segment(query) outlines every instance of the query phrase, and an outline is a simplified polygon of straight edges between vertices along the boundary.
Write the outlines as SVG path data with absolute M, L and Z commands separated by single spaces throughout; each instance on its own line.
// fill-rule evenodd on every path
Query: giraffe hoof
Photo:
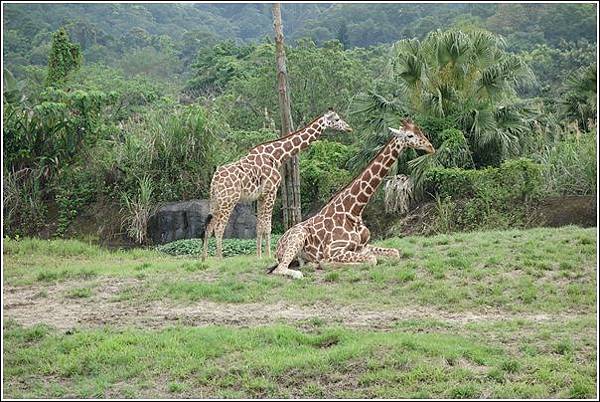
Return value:
M 302 279 L 303 277 L 303 276 L 302 272 L 294 270 L 290 270 L 290 275 L 295 279 Z

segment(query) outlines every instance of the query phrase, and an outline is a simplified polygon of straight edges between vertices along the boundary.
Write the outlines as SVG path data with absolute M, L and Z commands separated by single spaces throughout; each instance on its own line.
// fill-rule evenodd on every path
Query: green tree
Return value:
M 349 41 L 347 25 L 343 20 L 338 30 L 337 35 L 337 40 L 341 43 L 344 48 L 348 47 L 348 41 Z
M 188 82 L 185 91 L 204 94 L 217 94 L 222 93 L 232 79 L 238 76 L 243 76 L 244 72 L 242 61 L 254 50 L 254 46 L 250 45 L 246 46 L 238 46 L 232 41 L 224 41 L 210 48 L 202 48 L 198 53 L 196 60 L 192 66 L 194 70 L 194 75 Z
M 52 35 L 52 42 L 48 64 L 48 73 L 46 82 L 46 86 L 59 85 L 64 82 L 67 76 L 70 72 L 79 68 L 82 63 L 81 51 L 79 45 L 72 43 L 69 38 L 68 34 L 64 28 L 61 28 Z
M 298 46 L 286 48 L 287 65 L 289 77 L 288 82 L 292 96 L 292 119 L 299 128 L 331 107 L 343 115 L 346 111 L 355 94 L 367 89 L 371 81 L 370 73 L 366 63 L 362 61 L 363 52 L 352 50 L 344 50 L 339 42 L 335 40 L 324 43 L 322 47 L 318 47 L 313 41 L 305 39 L 299 42 Z M 258 46 L 244 58 L 231 62 L 233 78 L 229 81 L 224 96 L 219 101 L 223 109 L 231 113 L 228 119 L 233 127 L 248 129 L 259 129 L 265 124 L 265 109 L 271 114 L 278 108 L 275 67 L 273 61 L 275 57 L 273 44 L 266 43 Z M 230 59 L 226 56 L 219 64 Z M 228 70 L 220 70 L 223 75 Z

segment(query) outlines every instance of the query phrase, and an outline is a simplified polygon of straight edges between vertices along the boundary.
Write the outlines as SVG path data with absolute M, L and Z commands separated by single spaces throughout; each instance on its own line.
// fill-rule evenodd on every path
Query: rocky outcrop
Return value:
M 162 244 L 181 239 L 199 238 L 204 231 L 206 219 L 210 211 L 208 200 L 192 200 L 168 204 L 163 206 L 150 218 L 148 226 L 148 236 L 154 244 Z M 254 210 L 251 204 L 240 203 L 235 208 L 230 218 L 224 234 L 224 238 L 240 238 L 245 239 L 254 238 L 256 234 L 256 218 Z

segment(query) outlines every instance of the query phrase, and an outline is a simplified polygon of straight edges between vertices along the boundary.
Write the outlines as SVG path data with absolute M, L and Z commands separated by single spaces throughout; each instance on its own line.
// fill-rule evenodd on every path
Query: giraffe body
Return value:
M 226 225 L 235 206 L 239 202 L 258 201 L 257 208 L 257 254 L 260 258 L 262 254 L 262 238 L 266 238 L 266 255 L 270 256 L 270 241 L 272 212 L 278 188 L 281 182 L 280 168 L 285 161 L 308 146 L 313 141 L 319 137 L 325 128 L 330 128 L 341 131 L 352 131 L 349 125 L 345 122 L 332 110 L 312 122 L 306 127 L 282 138 L 261 144 L 251 149 L 248 154 L 237 161 L 220 167 L 214 172 L 210 190 L 210 203 L 211 213 L 205 227 L 203 259 L 208 255 L 208 238 L 214 232 L 217 244 L 216 256 L 222 258 L 222 240 Z
M 404 147 L 423 149 L 430 153 L 436 152 L 420 129 L 409 121 L 405 121 L 403 128 L 399 130 L 390 129 L 395 134 L 392 138 L 369 164 L 354 180 L 332 197 L 326 205 L 314 216 L 290 228 L 278 242 L 276 253 L 278 264 L 272 272 L 297 278 L 302 278 L 301 272 L 289 269 L 290 263 L 295 260 L 332 265 L 376 264 L 378 256 L 399 257 L 400 253 L 397 249 L 369 246 L 370 232 L 362 220 L 362 212 Z

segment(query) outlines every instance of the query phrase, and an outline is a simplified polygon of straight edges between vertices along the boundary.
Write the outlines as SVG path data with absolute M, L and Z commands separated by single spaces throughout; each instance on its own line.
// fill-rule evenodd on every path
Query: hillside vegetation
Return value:
M 438 200 L 440 221 L 435 232 L 532 226 L 527 218 L 530 207 L 548 197 L 596 194 L 596 6 L 591 4 L 377 4 L 285 4 L 283 8 L 293 120 L 297 129 L 332 107 L 354 128 L 353 134 L 326 134 L 300 156 L 302 214 L 312 213 L 368 163 L 403 117 L 411 117 L 427 134 L 438 151 L 434 156 L 420 156 L 412 150 L 405 152 L 391 174 L 409 175 L 411 191 L 390 195 L 404 198 L 400 204 Z M 4 230 L 9 236 L 82 237 L 147 244 L 146 221 L 159 204 L 206 197 L 215 167 L 237 159 L 254 145 L 277 137 L 279 121 L 271 18 L 269 4 L 6 4 L 4 26 Z M 367 213 L 370 227 L 398 218 L 396 209 L 381 215 Z M 379 191 L 370 211 L 383 211 L 384 193 Z M 274 215 L 274 231 L 283 233 L 280 212 Z M 506 180 L 516 184 L 517 191 L 506 191 Z

